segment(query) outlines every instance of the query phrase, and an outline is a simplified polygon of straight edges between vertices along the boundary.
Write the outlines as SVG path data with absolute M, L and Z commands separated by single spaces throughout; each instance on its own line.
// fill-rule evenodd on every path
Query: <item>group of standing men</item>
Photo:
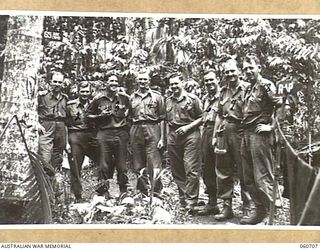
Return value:
M 121 193 L 127 192 L 128 180 L 127 151 L 129 141 L 132 149 L 133 167 L 138 177 L 137 189 L 147 195 L 153 195 L 149 192 L 159 193 L 162 187 L 161 180 L 157 176 L 161 169 L 162 162 L 161 149 L 167 145 L 172 175 L 177 185 L 181 206 L 192 214 L 197 213 L 201 215 L 214 214 L 217 221 L 227 220 L 233 218 L 232 201 L 235 176 L 240 180 L 243 213 L 240 224 L 257 224 L 266 217 L 269 205 L 272 201 L 273 177 L 273 154 L 272 150 L 274 121 L 274 114 L 279 101 L 275 94 L 275 87 L 273 83 L 263 78 L 260 74 L 261 66 L 256 56 L 247 56 L 243 61 L 243 70 L 247 82 L 240 80 L 240 71 L 235 60 L 231 59 L 223 64 L 223 80 L 219 81 L 213 69 L 205 72 L 203 76 L 206 93 L 201 102 L 198 97 L 184 89 L 184 82 L 181 74 L 175 73 L 169 76 L 169 85 L 170 95 L 165 98 L 158 92 L 150 88 L 150 77 L 147 72 L 138 72 L 137 79 L 138 89 L 129 96 L 119 88 L 119 78 L 112 73 L 97 94 L 92 97 L 92 90 L 89 81 L 81 81 L 78 85 L 79 98 L 69 101 L 62 91 L 63 77 L 62 73 L 53 73 L 50 91 L 39 96 L 40 141 L 39 153 L 57 169 L 61 166 L 63 150 L 68 149 L 71 174 L 71 188 L 78 202 L 82 199 L 81 172 L 84 157 L 89 156 L 99 168 L 100 184 L 96 190 L 99 195 L 107 195 L 109 186 L 108 180 L 113 177 L 113 166 L 117 171 L 117 179 Z M 200 210 L 196 210 L 198 202 L 200 179 L 201 173 L 204 181 L 209 199 L 207 205 Z M 223 209 L 219 211 L 217 204 L 217 198 L 223 199 Z

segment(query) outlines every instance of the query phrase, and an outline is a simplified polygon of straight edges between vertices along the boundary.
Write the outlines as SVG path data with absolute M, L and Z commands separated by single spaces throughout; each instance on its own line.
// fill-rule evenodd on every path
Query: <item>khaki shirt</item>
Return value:
M 132 94 L 130 98 L 131 103 L 130 112 L 133 122 L 143 121 L 147 121 L 158 122 L 164 119 L 165 117 L 165 110 L 164 99 L 159 92 L 150 89 L 144 96 L 141 92 L 137 91 Z
M 88 100 L 84 103 L 80 102 L 80 98 L 67 102 L 67 125 L 69 130 L 76 130 L 91 129 L 93 128 L 93 124 L 88 124 L 88 120 L 86 118 L 86 112 L 90 101 Z
M 235 121 L 241 122 L 243 118 L 242 109 L 244 98 L 245 91 L 249 84 L 250 83 L 240 81 L 237 86 L 235 90 L 232 89 L 227 86 L 222 87 L 221 91 L 220 92 L 218 108 L 218 113 L 221 117 Z
M 99 94 L 94 98 L 87 111 L 87 115 L 96 115 L 98 116 L 94 119 L 97 127 L 101 129 L 114 128 L 119 128 L 124 127 L 128 125 L 128 120 L 129 100 L 129 96 L 124 93 L 117 93 L 113 99 L 110 99 L 107 95 Z M 105 115 L 101 113 L 105 110 L 108 110 L 112 115 Z
M 243 123 L 246 127 L 246 125 L 253 125 L 259 123 L 271 123 L 271 117 L 275 109 L 275 106 L 281 105 L 281 97 L 277 96 L 276 92 L 276 88 L 273 82 L 270 81 L 261 77 L 259 77 L 257 83 L 253 86 L 249 86 L 246 91 L 244 96 L 243 111 Z
M 65 94 L 61 94 L 59 98 L 57 98 L 51 93 L 53 92 L 46 92 L 44 93 L 39 95 L 38 98 L 38 109 L 39 119 L 46 120 L 65 119 L 66 117 L 67 96 Z
M 202 98 L 203 108 L 202 121 L 204 125 L 209 124 L 213 125 L 214 124 L 218 109 L 218 100 L 219 100 L 217 95 L 212 98 L 207 94 Z
M 172 95 L 168 97 L 166 103 L 167 115 L 167 119 L 169 126 L 183 126 L 189 124 L 197 119 L 201 117 L 202 113 L 201 105 L 200 101 L 198 97 L 185 91 L 183 91 L 180 97 L 176 98 Z

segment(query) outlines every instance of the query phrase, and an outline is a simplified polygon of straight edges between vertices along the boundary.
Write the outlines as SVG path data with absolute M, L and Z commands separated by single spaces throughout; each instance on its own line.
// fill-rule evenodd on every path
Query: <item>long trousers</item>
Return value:
M 242 158 L 242 162 L 244 173 L 244 179 L 246 187 L 248 190 L 252 199 L 256 206 L 263 206 L 268 209 L 271 201 L 273 200 L 272 198 L 273 182 L 274 178 L 273 171 L 273 156 L 272 152 L 273 140 L 273 132 L 265 132 L 258 134 L 255 132 L 255 128 L 250 128 L 248 129 L 244 129 L 244 134 L 241 147 L 242 149 L 241 154 Z
M 168 153 L 170 161 L 172 174 L 175 181 L 178 187 L 180 199 L 185 201 L 187 205 L 193 206 L 197 204 L 199 193 L 199 182 L 201 166 L 200 165 L 201 156 L 200 152 L 201 142 L 200 132 L 199 129 L 194 129 L 190 131 L 183 135 L 176 134 L 174 129 L 170 129 L 168 137 Z
M 134 124 L 131 128 L 130 133 L 130 137 L 132 150 L 133 162 L 133 167 L 138 177 L 137 184 L 137 189 L 146 195 L 150 190 L 153 181 L 153 187 L 155 193 L 159 193 L 162 188 L 161 179 L 154 176 L 154 172 L 160 172 L 162 165 L 161 153 L 157 147 L 160 137 L 161 133 L 159 124 Z
M 216 167 L 218 190 L 218 197 L 225 200 L 229 200 L 233 198 L 234 182 L 234 177 L 238 177 L 240 182 L 241 190 L 241 197 L 244 206 L 249 205 L 250 200 L 250 196 L 245 186 L 244 180 L 244 176 L 242 164 L 241 151 L 241 135 L 239 129 L 239 125 L 224 120 L 225 124 L 224 137 L 225 145 L 227 152 L 226 154 L 216 154 Z
M 41 155 L 46 162 L 52 165 L 54 169 L 58 170 L 62 167 L 63 157 L 63 152 L 65 148 L 66 144 L 66 128 L 64 122 L 58 121 L 42 121 L 41 124 L 45 129 L 45 133 L 39 135 L 39 155 Z
M 117 179 L 121 193 L 127 190 L 128 179 L 127 174 L 127 147 L 129 139 L 128 132 L 126 128 L 113 128 L 111 129 L 102 129 L 97 132 L 97 140 L 99 147 L 99 155 L 100 159 L 99 164 L 99 180 L 105 180 L 109 179 L 113 177 L 111 174 L 114 167 L 113 164 L 114 164 L 117 171 Z
M 96 131 L 84 131 L 78 130 L 80 131 L 73 131 L 68 133 L 68 139 L 71 149 L 71 158 L 68 154 L 71 176 L 71 188 L 72 192 L 76 195 L 81 195 L 82 191 L 81 174 L 82 166 L 85 156 L 87 156 L 94 161 L 95 165 L 99 166 L 98 147 L 95 137 L 96 137 Z
M 214 151 L 211 145 L 214 125 L 208 125 L 204 127 L 202 137 L 201 144 L 203 169 L 202 170 L 202 176 L 206 187 L 206 191 L 208 194 L 209 198 L 209 202 L 213 203 L 212 204 L 216 203 L 217 197 L 217 185 L 216 180 L 215 161 L 216 157 L 215 156 Z

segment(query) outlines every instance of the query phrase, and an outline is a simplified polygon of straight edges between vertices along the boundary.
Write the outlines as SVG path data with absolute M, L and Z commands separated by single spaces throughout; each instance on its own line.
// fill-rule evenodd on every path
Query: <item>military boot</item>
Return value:
M 242 209 L 242 218 L 248 218 L 250 213 L 250 203 L 246 203 L 248 204 L 243 204 Z
M 251 213 L 248 217 L 242 217 L 241 221 L 240 219 L 240 224 L 244 224 L 255 225 L 261 222 L 266 217 L 267 213 L 265 207 L 261 205 L 257 206 L 256 207 Z
M 219 209 L 216 204 L 216 199 L 212 197 L 209 197 L 209 201 L 208 202 L 203 209 L 202 209 L 198 211 L 198 215 L 202 216 L 211 215 L 215 215 L 220 213 Z
M 218 221 L 223 221 L 233 218 L 234 214 L 233 216 L 232 205 L 232 200 L 230 199 L 226 200 L 224 200 L 223 210 L 222 210 L 220 214 L 215 215 L 214 219 L 215 218 Z
M 122 194 L 127 192 L 127 185 L 125 184 L 120 184 L 119 187 L 120 191 L 120 195 L 122 195 Z
M 110 197 L 109 191 L 109 187 L 110 185 L 108 180 L 102 180 L 104 181 L 99 182 L 95 189 L 95 191 L 99 196 L 103 196 L 107 199 L 111 198 Z

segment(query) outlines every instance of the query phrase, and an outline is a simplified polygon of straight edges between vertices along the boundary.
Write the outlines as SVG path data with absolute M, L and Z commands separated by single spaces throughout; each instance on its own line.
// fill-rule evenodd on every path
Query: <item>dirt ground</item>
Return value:
M 233 206 L 234 218 L 231 219 L 224 222 L 218 222 L 214 219 L 214 215 L 204 216 L 192 215 L 194 216 L 187 215 L 180 211 L 178 195 L 177 189 L 168 167 L 166 174 L 161 177 L 165 189 L 168 190 L 172 197 L 168 200 L 163 200 L 163 206 L 166 211 L 170 213 L 173 218 L 173 224 L 196 225 L 239 225 L 239 221 L 242 213 L 241 208 L 240 186 L 236 181 L 234 191 Z M 69 172 L 66 168 L 60 176 L 60 182 L 64 183 L 61 188 L 63 188 L 62 195 L 56 199 L 56 204 L 54 213 L 54 223 L 69 224 L 74 224 L 83 223 L 82 219 L 79 219 L 78 216 L 71 215 L 70 210 L 70 206 L 74 206 L 75 200 L 73 195 L 70 190 Z M 82 170 L 83 182 L 83 195 L 84 201 L 88 204 L 92 203 L 92 200 L 96 199 L 95 191 L 95 187 L 98 183 L 97 179 L 96 168 L 87 162 Z M 107 224 L 114 223 L 132 223 L 144 224 L 142 222 L 150 223 L 150 220 L 146 219 L 149 215 L 146 211 L 145 213 L 131 214 L 130 220 L 125 220 L 119 216 L 118 220 L 114 220 L 107 216 L 101 217 L 97 220 L 93 219 L 91 223 Z M 278 201 L 280 206 L 276 208 L 276 211 L 274 219 L 274 225 L 289 225 L 289 221 L 290 217 L 289 212 L 289 203 L 288 199 L 282 198 Z M 112 202 L 114 206 L 118 205 L 119 195 L 120 194 L 116 179 L 116 172 L 113 179 L 110 182 L 110 190 L 109 188 L 110 198 L 109 203 Z M 206 204 L 208 198 L 205 192 L 204 185 L 201 179 L 199 201 L 197 209 L 199 209 Z M 133 171 L 129 170 L 129 184 L 128 188 L 132 194 L 136 194 L 136 177 Z M 259 224 L 263 225 L 268 225 L 268 216 L 264 221 Z M 222 201 L 218 199 L 218 205 L 222 210 Z M 132 217 L 140 217 L 136 220 L 132 220 Z M 144 211 L 148 210 L 148 208 L 144 206 Z M 128 218 L 127 213 L 124 217 Z

